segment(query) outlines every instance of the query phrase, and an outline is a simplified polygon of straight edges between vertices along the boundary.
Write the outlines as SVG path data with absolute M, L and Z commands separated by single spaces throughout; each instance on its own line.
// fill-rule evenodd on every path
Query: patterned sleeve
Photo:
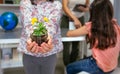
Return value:
M 61 34 L 60 25 L 62 13 L 62 4 L 58 1 L 54 1 L 54 6 L 55 6 L 53 11 L 51 12 L 50 16 L 51 24 L 55 24 L 52 26 L 52 29 L 50 31 L 51 36 L 53 36 L 53 42 L 55 46 L 55 49 L 58 49 L 59 52 L 59 49 L 62 49 L 62 47 Z
M 31 10 L 31 5 L 30 0 L 21 0 L 20 5 L 20 10 L 22 17 L 21 15 L 22 19 L 21 18 L 22 22 L 24 20 L 25 22 L 24 18 L 28 19 L 29 20 L 31 13 L 30 13 L 32 9 Z M 27 20 L 26 19 L 26 21 L 27 21 Z
M 29 15 L 31 15 L 30 10 L 30 5 L 31 7 L 30 3 L 31 5 L 30 0 L 21 0 L 20 5 L 20 9 L 21 17 L 20 15 L 21 20 L 20 18 L 22 26 L 22 31 L 20 41 L 17 49 L 19 49 L 17 50 L 21 52 L 22 51 L 26 52 L 27 51 L 26 48 L 26 41 L 28 37 L 29 32 L 28 34 L 26 30 L 26 29 L 30 29 L 25 27 L 28 26 L 24 23 L 31 21 L 29 20 L 31 16 Z M 28 20 L 25 20 L 26 19 Z
M 58 30 L 59 27 L 62 14 L 62 6 L 60 2 L 58 1 L 54 1 L 54 6 L 55 6 L 53 10 L 51 11 L 49 16 L 51 17 L 49 17 L 51 21 L 50 20 L 51 24 L 55 24 L 52 26 L 53 30 L 51 30 L 55 35 L 57 31 L 58 33 L 57 29 Z

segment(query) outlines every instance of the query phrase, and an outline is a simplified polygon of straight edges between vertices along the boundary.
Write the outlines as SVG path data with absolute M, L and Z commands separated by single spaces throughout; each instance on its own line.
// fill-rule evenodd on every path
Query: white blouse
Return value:
M 86 0 L 68 0 L 69 2 L 68 6 L 73 14 L 77 17 L 79 18 L 83 16 L 85 13 L 86 12 L 79 12 L 73 11 L 73 10 L 77 3 L 78 4 L 85 4 L 86 2 Z

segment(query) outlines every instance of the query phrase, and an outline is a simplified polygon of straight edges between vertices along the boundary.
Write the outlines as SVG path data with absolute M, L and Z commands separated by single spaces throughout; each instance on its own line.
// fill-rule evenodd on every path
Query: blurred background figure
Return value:
M 68 27 L 67 28 L 69 27 L 69 29 L 74 29 L 79 28 L 83 23 L 84 25 L 85 20 L 84 22 L 84 16 L 87 11 L 89 11 L 89 0 L 62 0 L 63 9 L 64 13 L 62 19 L 62 23 L 61 21 L 62 29 L 64 26 L 64 28 Z M 64 41 L 63 45 L 64 43 L 63 58 L 64 64 L 67 65 L 72 62 L 77 61 L 75 60 L 80 59 L 79 54 L 79 46 L 80 48 L 79 43 L 79 41 L 76 41 L 72 42 L 72 47 L 70 51 L 70 43 L 65 43 Z M 86 45 L 86 42 L 82 43 L 85 45 Z M 69 26 L 71 25 L 74 27 Z

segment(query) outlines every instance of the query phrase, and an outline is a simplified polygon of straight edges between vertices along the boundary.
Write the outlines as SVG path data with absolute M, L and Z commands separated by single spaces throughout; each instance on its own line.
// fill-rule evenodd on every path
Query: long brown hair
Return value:
M 87 40 L 89 44 L 90 42 L 90 48 L 93 48 L 96 43 L 96 39 L 97 41 L 97 45 L 95 47 L 100 49 L 102 50 L 106 49 L 111 46 L 112 47 L 114 47 L 116 44 L 117 38 L 115 37 L 117 37 L 115 29 L 113 24 L 115 23 L 112 22 L 113 16 L 113 8 L 112 3 L 108 0 L 94 0 L 90 7 L 90 17 L 89 21 L 92 22 L 91 31 L 91 35 L 89 35 L 91 36 L 87 35 Z

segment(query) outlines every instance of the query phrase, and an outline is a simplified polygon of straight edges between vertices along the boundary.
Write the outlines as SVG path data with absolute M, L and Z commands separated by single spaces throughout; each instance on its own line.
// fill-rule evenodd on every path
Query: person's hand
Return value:
M 39 51 L 37 52 L 44 53 L 51 51 L 53 48 L 52 40 L 53 39 L 49 38 L 47 43 L 45 42 L 43 42 L 39 48 Z
M 82 25 L 81 22 L 77 19 L 75 19 L 74 22 L 76 28 L 82 27 L 80 26 Z
M 89 7 L 87 6 L 88 7 L 79 6 L 78 9 L 79 9 L 84 12 L 85 12 L 89 11 Z
M 39 47 L 37 43 L 33 41 L 33 43 L 30 37 L 27 41 L 27 43 L 26 47 L 28 51 L 34 53 L 38 53 L 38 51 Z
M 35 42 L 33 40 L 33 43 L 31 39 L 28 39 L 27 41 L 27 46 L 26 46 L 28 51 L 32 52 L 33 53 L 45 53 L 50 51 L 53 47 L 52 41 L 51 37 L 48 37 L 48 42 L 46 43 L 47 42 L 43 42 L 40 46 Z

